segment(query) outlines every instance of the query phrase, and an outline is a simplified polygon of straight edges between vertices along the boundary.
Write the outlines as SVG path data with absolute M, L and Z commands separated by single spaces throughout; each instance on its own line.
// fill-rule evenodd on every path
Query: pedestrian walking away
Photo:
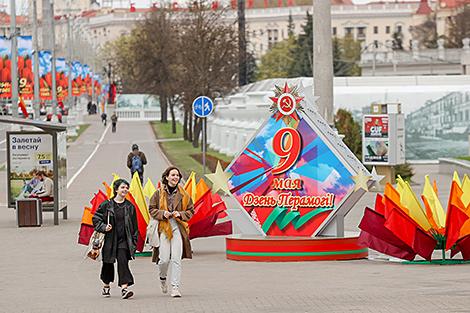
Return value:
M 114 112 L 111 117 L 112 127 L 112 131 L 113 133 L 116 132 L 116 129 L 118 118 L 115 112 Z
M 114 281 L 115 271 L 114 264 L 117 260 L 118 284 L 121 288 L 121 295 L 122 299 L 127 299 L 133 296 L 134 292 L 128 288 L 134 284 L 134 279 L 128 264 L 129 260 L 134 259 L 138 236 L 138 230 L 136 214 L 136 210 L 133 204 L 125 198 L 129 190 L 129 183 L 123 179 L 117 179 L 113 185 L 114 197 L 102 203 L 95 214 L 92 219 L 95 230 L 105 234 L 104 242 L 101 253 L 102 257 L 102 267 L 100 277 L 104 285 L 102 291 L 102 296 L 106 297 L 110 297 L 110 283 Z
M 150 215 L 155 219 L 159 221 L 158 232 L 160 239 L 160 243 L 159 248 L 153 248 L 152 261 L 157 263 L 159 274 L 160 284 L 162 293 L 166 294 L 168 290 L 167 278 L 168 270 L 171 264 L 170 273 L 171 297 L 181 297 L 180 288 L 182 265 L 182 258 L 192 258 L 192 252 L 189 237 L 189 229 L 188 222 L 194 214 L 193 204 L 189 195 L 179 184 L 182 177 L 180 170 L 175 167 L 169 167 L 163 172 L 161 186 L 150 199 L 149 208 Z
M 137 144 L 133 144 L 131 148 L 132 151 L 129 154 L 127 160 L 127 166 L 130 170 L 131 174 L 131 180 L 135 172 L 137 172 L 139 176 L 141 182 L 143 185 L 143 179 L 144 167 L 147 163 L 146 157 L 144 153 L 143 152 L 139 150 L 139 148 Z

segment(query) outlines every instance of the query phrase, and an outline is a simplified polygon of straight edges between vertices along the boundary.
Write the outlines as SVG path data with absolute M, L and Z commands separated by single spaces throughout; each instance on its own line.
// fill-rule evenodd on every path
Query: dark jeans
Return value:
M 128 262 L 130 258 L 130 253 L 128 249 L 123 249 L 119 248 L 117 251 L 117 257 L 118 279 L 119 277 L 118 284 L 120 286 L 126 284 L 130 286 L 134 284 L 134 280 L 132 274 L 129 269 Z M 114 264 L 112 263 L 104 263 L 103 261 L 102 266 L 101 273 L 100 277 L 104 284 L 108 285 L 110 283 L 114 281 L 114 277 L 115 273 Z
M 115 132 L 116 130 L 116 123 L 113 122 L 112 125 L 112 132 Z

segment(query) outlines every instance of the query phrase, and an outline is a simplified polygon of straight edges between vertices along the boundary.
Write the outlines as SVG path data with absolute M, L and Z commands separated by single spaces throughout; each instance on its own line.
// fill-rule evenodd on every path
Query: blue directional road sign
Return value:
M 213 101 L 209 98 L 205 96 L 200 96 L 194 100 L 192 105 L 193 109 L 193 113 L 197 116 L 202 118 L 205 117 L 209 116 L 213 111 L 214 107 Z

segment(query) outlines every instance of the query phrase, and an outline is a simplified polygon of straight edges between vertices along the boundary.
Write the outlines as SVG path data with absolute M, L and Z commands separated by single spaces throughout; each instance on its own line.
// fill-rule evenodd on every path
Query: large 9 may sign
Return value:
M 320 118 L 316 121 L 312 120 L 301 105 L 303 98 L 299 96 L 297 88 L 290 89 L 287 84 L 282 88 L 277 88 L 271 109 L 273 113 L 245 148 L 226 170 L 232 174 L 229 183 L 230 191 L 257 226 L 268 236 L 313 236 L 318 232 L 319 228 L 336 214 L 341 206 L 348 205 L 348 198 L 357 191 L 355 178 L 359 172 L 368 173 L 365 169 L 340 140 L 329 140 L 334 135 L 325 133 L 325 129 L 331 130 L 327 125 L 322 128 L 315 124 L 325 122 Z

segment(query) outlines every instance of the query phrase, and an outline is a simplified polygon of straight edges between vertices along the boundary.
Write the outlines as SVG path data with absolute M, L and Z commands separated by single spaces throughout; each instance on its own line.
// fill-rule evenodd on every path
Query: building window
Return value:
M 377 48 L 378 48 L 378 40 L 374 40 L 374 47 Z
M 378 34 L 379 29 L 378 26 L 374 26 L 373 30 L 374 34 Z
M 334 27 L 333 26 L 332 31 L 333 36 L 336 36 L 337 34 L 337 29 L 338 28 Z
M 360 40 L 365 40 L 366 34 L 366 28 L 364 27 L 358 27 L 357 30 L 357 39 Z
M 353 28 L 351 27 L 347 27 L 343 30 L 345 30 L 345 34 L 346 36 L 354 34 L 353 33 Z
M 385 29 L 386 34 L 390 34 L 390 26 L 386 26 L 386 31 Z
M 400 25 L 399 24 L 396 28 L 396 30 L 398 33 L 402 33 L 402 26 Z

